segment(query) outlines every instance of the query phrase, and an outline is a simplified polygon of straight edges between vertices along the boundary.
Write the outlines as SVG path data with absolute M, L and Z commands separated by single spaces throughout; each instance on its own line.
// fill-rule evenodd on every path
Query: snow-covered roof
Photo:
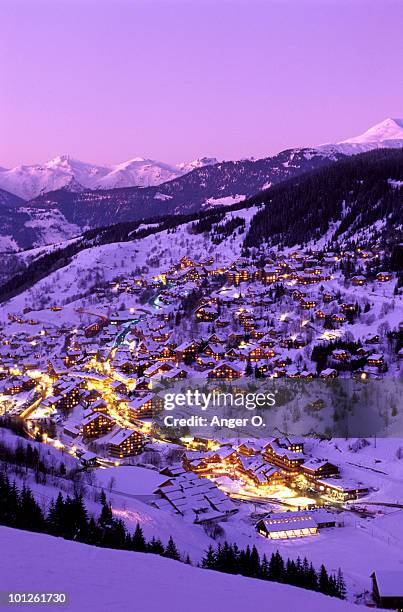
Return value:
M 131 437 L 131 436 L 134 432 L 134 430 L 130 429 L 122 429 L 118 431 L 109 440 L 110 444 L 119 445 L 126 440 Z
M 378 570 L 374 572 L 380 596 L 383 597 L 403 597 L 403 570 Z

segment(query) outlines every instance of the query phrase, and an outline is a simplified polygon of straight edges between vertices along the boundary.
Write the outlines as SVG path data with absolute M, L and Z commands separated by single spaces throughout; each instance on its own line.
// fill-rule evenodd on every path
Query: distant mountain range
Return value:
M 255 161 L 224 162 L 195 169 L 189 173 L 158 186 L 121 188 L 106 190 L 81 190 L 71 183 L 62 189 L 43 194 L 18 208 L 14 207 L 7 214 L 15 218 L 22 213 L 30 218 L 23 224 L 36 232 L 36 237 L 32 243 L 32 231 L 24 233 L 19 222 L 19 234 L 11 234 L 19 247 L 39 246 L 63 240 L 63 233 L 67 239 L 87 229 L 170 214 L 186 214 L 213 207 L 232 204 L 246 199 L 271 186 L 294 176 L 323 166 L 346 157 L 333 151 L 331 157 L 312 149 L 293 149 L 281 153 L 273 157 Z M 4 229 L 0 228 L 0 233 L 4 234 Z
M 41 165 L 21 165 L 10 169 L 0 168 L 0 188 L 12 193 L 26 200 L 30 200 L 44 193 L 53 191 L 69 186 L 76 191 L 87 189 L 108 189 L 131 187 L 143 187 L 156 186 L 181 176 L 193 170 L 219 163 L 217 159 L 204 157 L 188 163 L 182 163 L 175 166 L 154 160 L 136 157 L 116 165 L 106 166 L 96 165 L 74 159 L 66 155 L 61 155 Z M 349 155 L 381 147 L 395 148 L 403 146 L 403 119 L 388 118 L 360 135 L 335 144 L 327 144 L 314 148 L 327 156 L 337 153 Z
M 155 186 L 183 175 L 191 170 L 216 163 L 217 159 L 203 158 L 174 166 L 149 159 L 137 157 L 116 165 L 108 166 L 100 166 L 74 159 L 67 155 L 61 155 L 41 165 L 21 165 L 10 169 L 0 168 L 0 187 L 26 200 L 30 200 L 43 193 L 57 190 L 67 186 L 76 191 L 87 189 L 107 189 L 137 186 L 142 187 Z
M 357 137 L 339 143 L 322 145 L 315 148 L 302 148 L 290 149 L 263 159 L 218 162 L 214 159 L 205 158 L 173 168 L 165 164 L 137 158 L 110 168 L 101 168 L 65 157 L 56 158 L 44 166 L 24 166 L 11 170 L 0 169 L 0 187 L 12 193 L 0 192 L 0 252 L 11 251 L 59 242 L 77 235 L 87 229 L 170 214 L 186 214 L 213 207 L 233 204 L 247 199 L 277 184 L 310 171 L 315 170 L 344 159 L 351 155 L 380 148 L 403 148 L 403 119 L 387 119 Z M 22 202 L 14 193 L 27 193 L 33 189 L 44 192 L 27 202 Z M 83 186 L 90 183 L 92 188 Z
M 258 262 L 260 252 L 266 253 L 272 248 L 311 246 L 313 250 L 350 250 L 359 246 L 363 249 L 381 249 L 388 261 L 385 265 L 395 270 L 401 269 L 403 213 L 403 149 L 382 149 L 344 157 L 339 161 L 293 177 L 270 188 L 247 200 L 236 204 L 203 210 L 186 215 L 159 216 L 144 223 L 140 220 L 116 224 L 83 232 L 77 239 L 21 255 L 9 257 L 6 272 L 0 280 L 0 302 L 20 293 L 51 273 L 71 264 L 73 270 L 67 277 L 92 268 L 95 259 L 108 261 L 115 248 L 120 253 L 119 258 L 125 257 L 125 244 L 134 242 L 128 249 L 149 249 L 151 243 L 142 243 L 148 236 L 157 235 L 160 249 L 169 249 L 171 245 L 188 245 L 190 254 L 198 234 L 203 234 L 203 251 L 212 255 L 219 252 L 224 260 L 233 250 L 233 257 L 240 256 L 243 247 L 245 255 L 254 254 Z M 88 253 L 77 258 L 83 251 Z

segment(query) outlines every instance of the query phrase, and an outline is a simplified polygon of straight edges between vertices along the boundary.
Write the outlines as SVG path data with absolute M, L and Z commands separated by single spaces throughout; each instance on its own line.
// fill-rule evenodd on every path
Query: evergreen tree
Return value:
M 106 503 L 105 502 L 102 507 L 101 513 L 99 519 L 99 523 L 101 527 L 105 527 L 113 525 L 112 524 L 113 518 L 111 505 Z
M 239 574 L 246 576 L 252 576 L 251 553 L 249 544 L 246 549 L 240 551 L 239 556 Z
M 265 580 L 269 579 L 269 563 L 265 554 L 264 553 L 262 560 L 262 562 L 260 568 L 260 578 L 264 579 Z
M 58 535 L 64 537 L 64 501 L 61 492 L 59 492 L 56 502 L 51 504 L 48 514 L 47 519 L 47 525 L 50 533 L 54 535 Z
M 313 590 L 318 590 L 319 586 L 318 585 L 318 579 L 317 574 L 312 564 L 313 563 L 310 563 L 306 578 L 306 588 Z
M 330 588 L 330 586 L 328 574 L 324 565 L 322 564 L 320 568 L 318 586 L 320 592 L 324 594 L 329 594 Z
M 64 538 L 82 541 L 86 541 L 88 522 L 88 515 L 81 496 L 76 496 L 72 498 L 68 495 L 64 503 L 63 523 L 64 531 Z
M 205 555 L 202 560 L 201 565 L 203 568 L 210 569 L 215 569 L 216 563 L 216 555 L 211 544 L 210 544 L 208 549 Z
M 164 554 L 164 547 L 160 539 L 156 539 L 154 536 L 151 541 L 148 543 L 147 548 L 148 552 L 155 554 L 162 555 Z
M 88 544 L 97 545 L 99 545 L 101 538 L 101 530 L 97 524 L 96 523 L 93 517 L 91 517 L 88 524 L 87 535 L 87 536 L 86 540 Z
M 337 596 L 337 585 L 335 576 L 331 575 L 330 574 L 329 579 L 328 595 L 333 597 Z
M 253 546 L 251 553 L 250 559 L 251 575 L 251 576 L 256 577 L 258 577 L 260 573 L 260 558 L 256 546 Z
M 294 561 L 289 559 L 288 559 L 286 564 L 284 581 L 288 584 L 296 585 L 298 581 L 298 578 L 296 565 Z
M 131 544 L 132 544 L 131 548 L 136 551 L 143 552 L 146 550 L 146 543 L 142 529 L 139 523 L 137 523 L 135 531 L 132 540 Z
M 122 549 L 126 549 L 129 539 L 126 528 L 124 522 L 120 519 L 114 519 L 111 528 L 106 530 L 107 538 L 110 542 L 109 545 L 111 548 Z
M 281 582 L 284 580 L 285 575 L 285 571 L 284 562 L 278 550 L 277 552 L 272 554 L 269 565 L 269 574 L 270 580 Z
M 304 577 L 303 562 L 302 564 L 301 559 L 298 555 L 295 565 L 296 571 L 296 583 L 295 581 L 296 586 L 302 586 L 304 583 Z
M 177 549 L 173 539 L 171 535 L 166 546 L 164 556 L 165 556 L 172 559 L 179 560 L 180 560 L 180 555 Z
M 19 499 L 17 518 L 16 523 L 17 527 L 31 531 L 41 531 L 44 523 L 44 519 L 42 511 L 34 498 L 30 489 L 24 486 L 20 494 Z
M 221 552 L 222 556 L 221 565 L 223 569 L 221 570 L 229 573 L 236 574 L 238 570 L 238 560 L 235 553 L 233 547 L 229 545 L 227 541 L 225 541 L 224 545 Z
M 346 599 L 346 587 L 343 575 L 341 570 L 340 567 L 337 574 L 336 583 L 336 588 L 337 596 L 342 599 Z

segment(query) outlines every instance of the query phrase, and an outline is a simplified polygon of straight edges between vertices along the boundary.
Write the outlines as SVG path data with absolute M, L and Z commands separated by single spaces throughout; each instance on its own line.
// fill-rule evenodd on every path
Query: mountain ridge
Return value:
M 156 186 L 180 177 L 196 169 L 221 163 L 232 163 L 248 161 L 260 161 L 274 157 L 283 151 L 279 153 L 258 159 L 219 161 L 215 158 L 201 157 L 189 162 L 184 162 L 174 165 L 142 157 L 134 157 L 116 164 L 92 164 L 65 154 L 56 157 L 42 164 L 26 165 L 22 164 L 10 169 L 0 167 L 0 187 L 27 200 L 33 199 L 44 193 L 51 192 L 65 187 L 73 178 L 86 189 L 96 190 L 129 187 L 145 187 Z M 350 155 L 381 147 L 399 148 L 403 146 L 403 119 L 389 117 L 371 127 L 360 135 L 334 143 L 327 143 L 309 149 L 316 151 L 330 158 L 335 155 L 340 154 Z M 297 151 L 307 147 L 295 147 L 291 150 Z
M 135 157 L 117 164 L 107 165 L 93 164 L 79 160 L 67 154 L 61 154 L 42 164 L 28 165 L 23 164 L 9 169 L 0 167 L 0 187 L 26 200 L 31 200 L 41 194 L 64 188 L 73 178 L 86 189 L 105 189 L 136 186 L 141 187 L 155 186 L 183 175 L 193 169 L 218 162 L 215 158 L 201 158 L 188 162 L 176 165 L 172 165 L 154 160 L 141 157 Z
M 381 138 L 403 134 L 403 120 L 387 119 L 368 130 L 362 135 L 337 144 L 322 145 L 317 148 L 300 148 L 288 149 L 268 158 L 217 162 L 216 158 L 205 158 L 181 165 L 179 176 L 163 163 L 157 166 L 150 160 L 135 158 L 114 166 L 113 172 L 109 172 L 106 167 L 97 167 L 86 164 L 65 155 L 59 156 L 47 164 L 46 176 L 53 172 L 52 168 L 62 169 L 62 186 L 57 179 L 51 191 L 47 191 L 24 203 L 16 199 L 10 209 L 5 210 L 10 204 L 10 195 L 3 199 L 0 217 L 0 250 L 15 251 L 49 244 L 73 237 L 88 229 L 164 215 L 187 214 L 210 208 L 242 202 L 281 182 L 363 152 L 383 149 L 384 145 L 389 149 L 403 148 L 403 139 L 382 140 Z M 133 183 L 135 176 L 142 177 L 142 185 L 128 186 L 126 182 Z M 98 184 L 97 190 L 86 187 L 90 173 L 92 182 Z M 0 171 L 0 182 L 6 171 Z M 379 140 L 366 142 L 375 136 Z M 29 174 L 33 167 L 26 167 Z M 111 180 L 114 187 L 108 187 Z
M 231 206 L 199 211 L 186 215 L 175 215 L 155 217 L 145 225 L 140 220 L 120 223 L 87 231 L 76 240 L 43 252 L 21 268 L 15 275 L 0 286 L 0 302 L 19 294 L 54 271 L 69 265 L 81 253 L 96 247 L 102 248 L 106 245 L 132 243 L 152 235 L 180 231 L 183 237 L 202 233 L 209 237 L 210 247 L 206 246 L 208 253 L 214 250 L 216 244 L 225 251 L 224 239 L 230 246 L 235 226 L 225 222 L 241 215 L 247 215 L 250 220 L 249 227 L 239 232 L 237 237 L 243 244 L 245 249 L 256 249 L 257 261 L 259 257 L 259 247 L 270 248 L 280 245 L 297 247 L 302 244 L 315 243 L 317 248 L 333 241 L 344 245 L 359 238 L 361 248 L 372 248 L 380 246 L 391 255 L 394 247 L 402 241 L 403 229 L 401 186 L 403 182 L 403 151 L 380 150 L 365 153 L 293 178 L 274 186 L 257 196 Z M 220 238 L 218 242 L 213 242 L 218 226 Z M 88 264 L 93 258 L 87 255 L 81 259 Z M 333 231 L 327 236 L 330 227 Z

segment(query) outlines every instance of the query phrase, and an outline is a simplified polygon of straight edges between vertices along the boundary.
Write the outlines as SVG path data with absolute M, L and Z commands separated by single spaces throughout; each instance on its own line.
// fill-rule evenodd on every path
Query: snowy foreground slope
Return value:
M 298 588 L 200 569 L 154 555 L 98 548 L 48 536 L 0 527 L 0 548 L 7 551 L 6 559 L 2 554 L 0 565 L 0 591 L 23 591 L 68 592 L 69 604 L 62 608 L 75 611 L 118 612 L 156 611 L 162 609 L 166 612 L 203 612 L 210 610 L 225 612 L 252 609 L 288 610 L 295 609 L 306 612 L 339 612 L 358 610 L 355 605 Z M 27 604 L 23 609 L 32 609 Z

